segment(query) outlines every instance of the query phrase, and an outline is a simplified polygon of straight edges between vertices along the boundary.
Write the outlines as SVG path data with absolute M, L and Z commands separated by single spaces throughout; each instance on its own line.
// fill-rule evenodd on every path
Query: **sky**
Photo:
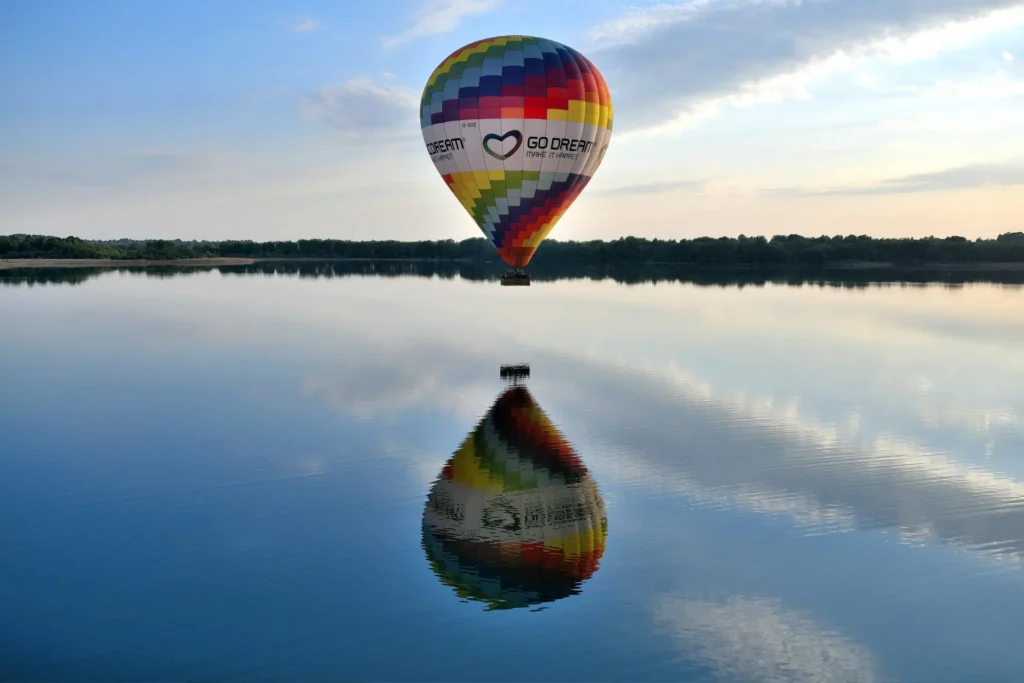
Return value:
M 667 238 L 777 234 L 988 237 L 1024 229 L 1024 0 L 701 0 L 641 4 L 616 0 L 384 0 L 376 2 L 233 0 L 144 3 L 133 0 L 6 0 L 0 10 L 0 232 L 101 238 L 268 239 L 464 239 L 482 234 L 436 172 L 424 148 L 416 107 L 426 79 L 442 59 L 467 42 L 494 35 L 529 34 L 564 42 L 586 55 L 605 76 L 616 109 L 611 145 L 592 181 L 551 233 L 554 239 L 612 239 L 626 235 Z

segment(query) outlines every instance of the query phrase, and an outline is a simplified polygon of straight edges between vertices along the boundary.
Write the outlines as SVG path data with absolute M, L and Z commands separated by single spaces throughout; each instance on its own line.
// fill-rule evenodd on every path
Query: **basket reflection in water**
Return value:
M 607 519 L 599 490 L 577 454 L 543 413 L 525 386 L 511 386 L 498 399 L 446 465 L 430 490 L 423 518 L 423 546 L 434 573 L 463 599 L 486 602 L 489 610 L 525 607 L 550 602 L 579 593 L 581 584 L 596 572 L 607 538 Z

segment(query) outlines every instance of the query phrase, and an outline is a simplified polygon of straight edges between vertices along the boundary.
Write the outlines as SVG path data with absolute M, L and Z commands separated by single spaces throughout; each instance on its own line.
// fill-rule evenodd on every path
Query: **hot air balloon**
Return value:
M 587 184 L 605 155 L 612 131 L 612 103 L 606 83 L 594 64 L 569 46 L 548 39 L 518 35 L 489 38 L 471 43 L 450 54 L 430 75 L 421 98 L 421 129 L 429 156 L 446 183 L 511 270 L 505 273 L 501 284 L 529 284 L 524 269 L 543 240 Z
M 503 393 L 447 463 L 429 493 L 422 521 L 422 545 L 435 575 L 462 599 L 486 603 L 488 611 L 539 605 L 579 593 L 582 582 L 593 576 L 605 547 L 607 527 L 603 499 L 582 461 L 544 414 L 524 385 L 513 385 Z

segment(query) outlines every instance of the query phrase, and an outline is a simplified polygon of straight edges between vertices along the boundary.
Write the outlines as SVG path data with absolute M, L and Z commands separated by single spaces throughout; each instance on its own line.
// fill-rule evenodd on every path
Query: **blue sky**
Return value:
M 625 234 L 665 237 L 780 233 L 987 236 L 1024 227 L 1024 2 L 1017 0 L 706 0 L 646 5 L 611 1 L 549 3 L 531 0 L 406 0 L 371 3 L 221 1 L 164 3 L 100 0 L 88 2 L 5 2 L 0 10 L 0 231 L 107 237 L 432 239 L 473 237 L 480 232 L 437 176 L 420 138 L 415 102 L 429 73 L 449 52 L 471 40 L 508 33 L 536 34 L 571 44 L 592 59 L 607 79 L 617 113 L 611 147 L 594 180 L 551 235 L 563 239 L 612 238 Z

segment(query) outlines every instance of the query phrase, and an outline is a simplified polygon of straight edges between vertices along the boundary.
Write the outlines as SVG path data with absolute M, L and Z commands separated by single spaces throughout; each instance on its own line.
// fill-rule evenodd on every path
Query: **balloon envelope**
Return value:
M 612 131 L 612 103 L 605 81 L 595 66 L 582 54 L 559 42 L 530 36 L 501 36 L 470 43 L 451 54 L 432 72 L 421 98 L 421 126 L 428 153 L 439 173 L 505 262 L 514 267 L 524 267 L 548 233 L 588 183 L 604 156 Z
M 461 597 L 487 603 L 490 609 L 509 609 L 553 601 L 579 592 L 580 584 L 595 572 L 605 547 L 607 528 L 604 504 L 596 485 L 576 453 L 549 421 L 525 388 L 516 386 L 503 393 L 444 468 L 429 493 L 422 524 L 423 546 L 434 573 Z

